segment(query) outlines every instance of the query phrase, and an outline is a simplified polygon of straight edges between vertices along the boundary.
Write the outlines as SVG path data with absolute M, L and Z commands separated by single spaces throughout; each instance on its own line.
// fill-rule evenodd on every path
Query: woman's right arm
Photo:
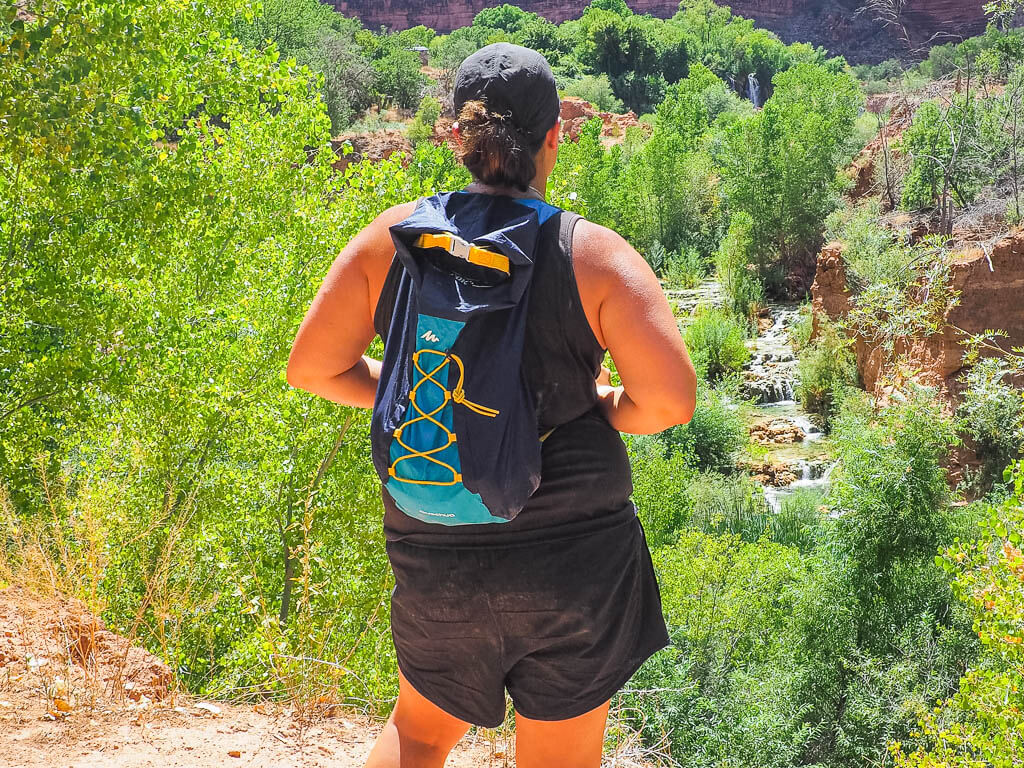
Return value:
M 599 404 L 611 425 L 619 431 L 637 434 L 652 434 L 692 419 L 696 398 L 696 375 L 670 306 L 654 273 L 639 253 L 614 231 L 582 219 L 576 227 L 573 242 L 573 261 L 584 309 L 597 339 L 610 353 L 622 382 L 620 387 L 598 384 Z

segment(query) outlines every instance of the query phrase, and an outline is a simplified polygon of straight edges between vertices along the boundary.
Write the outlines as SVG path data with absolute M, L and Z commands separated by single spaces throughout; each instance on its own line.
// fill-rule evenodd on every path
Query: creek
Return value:
M 750 444 L 738 461 L 763 488 L 766 501 L 774 512 L 779 512 L 785 500 L 799 492 L 814 491 L 823 494 L 827 491 L 834 463 L 830 456 L 828 439 L 797 400 L 798 363 L 791 339 L 791 329 L 800 319 L 800 305 L 783 303 L 768 304 L 759 322 L 759 334 L 746 343 L 752 355 L 743 370 L 743 390 L 750 403 L 742 408 L 751 437 Z M 706 282 L 692 289 L 666 291 L 684 326 L 698 306 L 724 306 L 724 295 L 718 283 Z

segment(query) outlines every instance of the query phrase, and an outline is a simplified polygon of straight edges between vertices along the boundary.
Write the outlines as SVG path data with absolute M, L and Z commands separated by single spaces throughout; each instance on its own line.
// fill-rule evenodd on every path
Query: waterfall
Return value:
M 762 98 L 761 87 L 756 74 L 750 73 L 748 76 L 748 87 L 749 97 L 754 107 L 758 108 L 762 106 Z

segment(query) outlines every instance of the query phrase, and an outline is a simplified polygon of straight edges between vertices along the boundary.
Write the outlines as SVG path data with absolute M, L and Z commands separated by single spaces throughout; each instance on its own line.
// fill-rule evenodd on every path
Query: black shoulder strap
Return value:
M 571 255 L 572 249 L 572 241 L 573 233 L 576 223 L 583 217 L 578 214 L 569 211 L 563 210 L 559 216 L 560 220 L 559 241 L 560 250 L 567 255 Z

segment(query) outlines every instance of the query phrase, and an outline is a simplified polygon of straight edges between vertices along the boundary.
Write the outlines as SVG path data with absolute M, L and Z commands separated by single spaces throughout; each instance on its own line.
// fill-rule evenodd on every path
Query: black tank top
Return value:
M 621 438 L 598 410 L 595 383 L 605 352 L 595 337 L 583 309 L 572 265 L 572 236 L 579 216 L 563 211 L 549 219 L 540 230 L 529 297 L 528 315 L 523 354 L 523 376 L 536 398 L 539 436 L 543 434 L 541 484 L 524 509 L 511 522 L 450 527 L 423 522 L 403 514 L 383 488 L 385 538 L 426 546 L 476 546 L 505 545 L 577 535 L 619 524 L 636 512 L 630 500 L 632 489 L 629 461 Z M 402 267 L 396 258 L 390 267 L 374 314 L 376 332 L 386 338 Z

